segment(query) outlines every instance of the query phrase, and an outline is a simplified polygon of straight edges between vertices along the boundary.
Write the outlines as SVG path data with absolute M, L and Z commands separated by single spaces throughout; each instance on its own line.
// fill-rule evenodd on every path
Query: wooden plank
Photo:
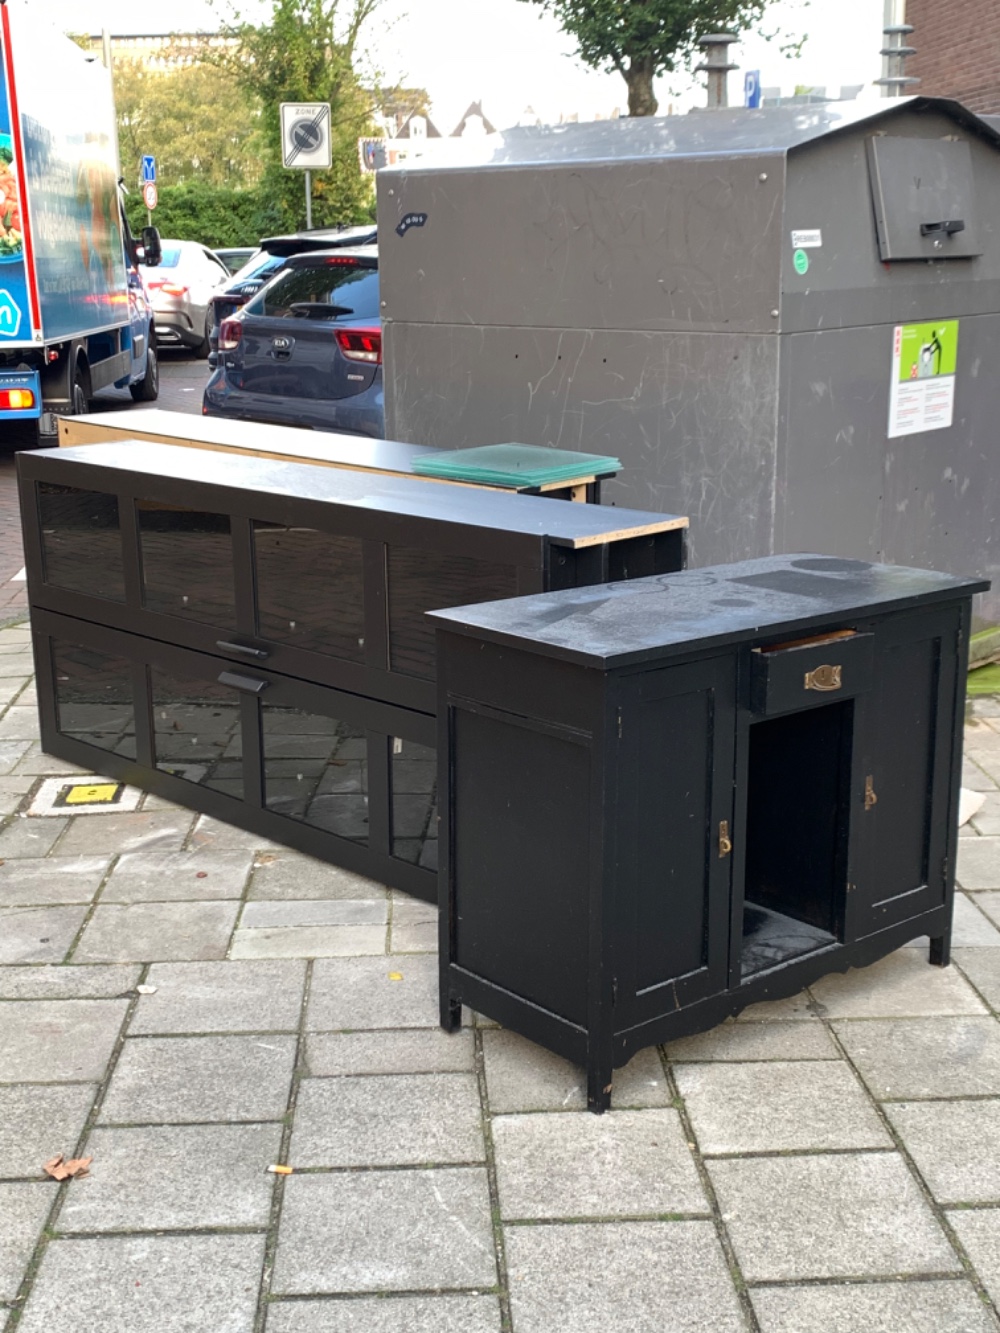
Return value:
M 416 474 L 413 465 L 418 457 L 439 452 L 436 448 L 330 432 L 317 432 L 299 428 L 200 416 L 151 408 L 140 412 L 90 414 L 58 418 L 60 447 L 138 439 L 161 444 L 194 448 L 286 462 L 290 461 L 388 476 L 416 476 L 440 484 L 516 492 L 521 488 L 492 486 L 482 483 Z M 593 473 L 541 488 L 562 490 L 594 482 Z

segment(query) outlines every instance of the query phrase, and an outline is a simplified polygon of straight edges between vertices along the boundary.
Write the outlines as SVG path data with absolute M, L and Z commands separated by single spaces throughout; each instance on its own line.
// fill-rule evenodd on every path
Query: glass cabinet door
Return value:
M 68 737 L 131 759 L 136 759 L 135 708 L 130 663 L 123 658 L 60 639 L 52 639 L 52 656 L 56 709 L 56 724 L 59 731 Z
M 437 775 L 437 757 L 435 748 L 393 736 L 390 748 L 391 832 L 391 854 L 397 858 L 429 870 L 438 870 Z
M 265 808 L 365 846 L 369 840 L 368 745 L 364 729 L 326 713 L 311 712 L 263 696 L 261 700 L 261 734 Z
M 125 601 L 122 541 L 117 497 L 110 494 L 39 482 L 37 492 L 45 582 L 55 587 L 119 602 Z
M 517 573 L 515 567 L 470 557 L 455 556 L 444 552 L 391 545 L 388 549 L 389 658 L 392 669 L 411 676 L 434 680 L 436 671 L 434 631 L 424 615 L 427 611 L 513 597 L 517 592 Z
M 149 667 L 155 765 L 160 770 L 191 783 L 212 789 L 240 799 L 244 799 L 243 750 L 240 695 L 207 674 L 202 676 Z
M 230 519 L 228 515 L 191 510 L 145 501 L 137 501 L 136 508 L 141 547 L 143 605 L 147 611 L 183 618 L 232 630 L 236 625 L 233 552 Z
M 265 639 L 359 663 L 365 661 L 363 548 L 360 539 L 338 536 L 305 527 L 288 527 L 255 520 L 253 531 L 258 633 Z

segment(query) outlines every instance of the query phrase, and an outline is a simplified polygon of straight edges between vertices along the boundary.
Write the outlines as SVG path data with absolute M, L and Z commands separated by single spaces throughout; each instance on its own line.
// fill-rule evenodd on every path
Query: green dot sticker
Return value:
M 805 250 L 801 249 L 795 249 L 793 256 L 793 263 L 796 273 L 800 275 L 806 274 L 809 268 L 809 257 Z

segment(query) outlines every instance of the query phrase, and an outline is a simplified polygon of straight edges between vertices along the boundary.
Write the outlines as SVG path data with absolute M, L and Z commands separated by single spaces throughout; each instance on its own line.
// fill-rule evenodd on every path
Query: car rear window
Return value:
M 287 261 L 264 251 L 257 251 L 233 275 L 233 281 L 237 282 L 260 277 L 275 271 Z
M 178 266 L 181 256 L 181 252 L 180 248 L 168 248 L 164 247 L 162 250 L 162 256 L 160 263 L 157 267 L 166 268 L 173 268 Z
M 246 307 L 247 314 L 278 318 L 305 318 L 327 320 L 377 319 L 379 315 L 378 270 L 350 262 L 325 260 L 314 265 L 289 268 L 275 277 Z

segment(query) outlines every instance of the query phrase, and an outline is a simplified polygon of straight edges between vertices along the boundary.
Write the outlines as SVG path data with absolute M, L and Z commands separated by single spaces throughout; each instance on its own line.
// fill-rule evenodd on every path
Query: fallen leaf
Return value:
M 57 1181 L 62 1181 L 68 1178 L 83 1178 L 89 1174 L 89 1166 L 93 1160 L 93 1157 L 66 1160 L 61 1153 L 43 1163 L 42 1171 Z

